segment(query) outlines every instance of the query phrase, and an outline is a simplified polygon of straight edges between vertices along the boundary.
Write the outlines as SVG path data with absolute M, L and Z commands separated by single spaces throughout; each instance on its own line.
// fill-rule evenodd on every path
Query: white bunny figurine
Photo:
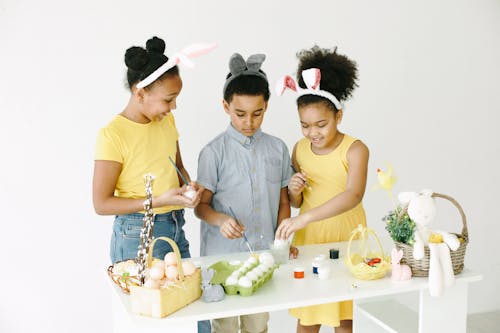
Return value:
M 453 252 L 458 249 L 460 243 L 456 235 L 444 231 L 428 229 L 428 227 L 434 219 L 436 214 L 436 209 L 434 200 L 432 196 L 433 192 L 430 190 L 423 190 L 419 193 L 411 192 L 403 192 L 398 195 L 398 199 L 403 205 L 407 205 L 408 216 L 416 223 L 416 227 L 414 235 L 413 256 L 416 260 L 420 260 L 424 258 L 424 247 L 426 244 L 429 248 L 429 292 L 431 296 L 441 296 L 445 288 L 454 284 L 455 280 L 450 254 L 450 248 Z M 440 235 L 442 238 L 442 242 L 436 243 L 429 241 L 432 234 Z
M 202 294 L 202 298 L 204 302 L 215 302 L 220 301 L 225 298 L 224 288 L 219 284 L 210 284 L 211 280 L 214 274 L 215 273 L 213 269 L 202 269 L 202 288 L 203 292 Z
M 400 264 L 400 261 L 403 256 L 403 250 L 399 250 L 399 251 L 395 248 L 393 248 L 391 254 L 392 271 L 391 278 L 392 281 L 403 281 L 408 280 L 411 278 L 412 274 L 411 270 L 409 266 L 405 264 Z

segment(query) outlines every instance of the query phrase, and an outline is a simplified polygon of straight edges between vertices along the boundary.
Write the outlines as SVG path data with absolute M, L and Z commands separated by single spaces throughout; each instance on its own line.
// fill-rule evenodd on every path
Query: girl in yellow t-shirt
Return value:
M 295 231 L 293 244 L 299 245 L 347 241 L 352 231 L 360 224 L 366 224 L 365 213 L 361 203 L 365 191 L 369 151 L 365 144 L 359 140 L 339 131 L 338 126 L 342 120 L 343 110 L 341 102 L 349 98 L 356 85 L 357 71 L 355 62 L 333 50 L 323 49 L 316 46 L 311 49 L 299 52 L 298 87 L 290 76 L 283 80 L 283 89 L 290 88 L 298 93 L 297 105 L 304 138 L 295 144 L 292 156 L 292 163 L 298 172 L 293 175 L 289 184 L 289 195 L 292 206 L 300 208 L 300 215 L 282 221 L 276 233 L 277 239 L 286 239 Z M 318 332 L 322 324 L 335 327 L 335 332 L 350 332 L 352 328 L 352 301 L 290 309 L 289 312 L 298 319 L 297 332 Z
M 131 94 L 127 106 L 107 126 L 99 131 L 96 147 L 93 183 L 93 199 L 95 210 L 99 215 L 115 215 L 110 250 L 111 262 L 116 262 L 137 257 L 140 233 L 143 223 L 143 204 L 145 197 L 144 175 L 151 172 L 155 177 L 153 188 L 153 199 L 152 204 L 155 211 L 153 237 L 166 236 L 176 241 L 183 258 L 190 256 L 189 245 L 182 228 L 185 224 L 183 207 L 194 207 L 199 203 L 201 190 L 196 183 L 190 181 L 190 177 L 183 166 L 178 141 L 178 134 L 171 110 L 176 109 L 176 99 L 181 91 L 182 83 L 176 62 L 167 63 L 168 59 L 164 54 L 165 44 L 161 38 L 153 37 L 147 41 L 146 48 L 133 46 L 125 52 L 125 63 L 127 67 L 127 80 Z M 172 249 L 165 241 L 155 246 L 153 256 L 161 258 Z M 174 159 L 183 176 L 191 183 L 184 184 L 168 158 Z M 182 195 L 187 189 L 187 185 L 191 185 L 196 191 L 196 195 L 190 199 Z

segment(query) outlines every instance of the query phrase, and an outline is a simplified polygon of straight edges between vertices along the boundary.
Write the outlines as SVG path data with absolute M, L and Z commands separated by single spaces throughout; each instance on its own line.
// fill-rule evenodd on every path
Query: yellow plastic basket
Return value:
M 381 243 L 378 237 L 373 229 L 360 225 L 352 231 L 347 248 L 347 255 L 345 262 L 349 270 L 356 278 L 364 280 L 371 280 L 383 278 L 390 269 L 391 266 L 389 257 L 384 255 Z M 379 247 L 379 251 L 373 251 L 369 248 L 368 235 L 373 235 Z M 351 250 L 352 242 L 359 233 L 360 236 L 359 251 L 351 254 Z M 380 262 L 373 265 L 368 265 L 367 261 L 373 258 L 380 258 Z

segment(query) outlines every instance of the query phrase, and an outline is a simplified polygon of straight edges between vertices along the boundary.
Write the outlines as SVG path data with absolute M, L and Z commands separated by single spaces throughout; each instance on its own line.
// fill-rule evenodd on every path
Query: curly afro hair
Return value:
M 125 63 L 128 69 L 127 72 L 127 79 L 128 87 L 131 88 L 135 84 L 141 81 L 148 76 L 162 65 L 168 61 L 168 57 L 164 55 L 165 47 L 165 41 L 157 37 L 153 37 L 146 42 L 146 48 L 134 46 L 127 49 L 125 55 Z M 174 65 L 174 67 L 162 75 L 162 76 L 156 80 L 159 81 L 166 77 L 173 75 L 178 75 L 178 67 Z M 149 89 L 148 85 L 145 89 Z
M 320 69 L 321 73 L 321 77 L 320 88 L 333 94 L 339 101 L 343 102 L 349 98 L 357 85 L 357 64 L 344 55 L 337 53 L 337 48 L 329 49 L 324 49 L 316 45 L 310 49 L 302 50 L 296 54 L 299 59 L 299 63 L 297 73 L 297 79 L 300 87 L 307 88 L 301 74 L 303 70 L 314 68 Z M 305 95 L 300 97 L 297 101 L 299 107 L 309 104 L 321 102 L 325 103 L 334 111 L 338 111 L 335 107 L 332 102 L 322 97 L 311 95 Z

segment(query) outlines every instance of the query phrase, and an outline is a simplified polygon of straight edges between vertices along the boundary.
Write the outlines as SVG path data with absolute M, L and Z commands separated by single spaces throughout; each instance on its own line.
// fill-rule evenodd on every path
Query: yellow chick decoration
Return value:
M 380 189 L 381 188 L 387 191 L 392 202 L 394 203 L 392 192 L 392 189 L 394 185 L 397 180 L 397 177 L 393 176 L 393 169 L 391 164 L 389 162 L 387 172 L 384 172 L 382 169 L 378 168 L 377 171 L 377 176 L 378 184 L 375 184 L 372 188 L 372 190 Z

